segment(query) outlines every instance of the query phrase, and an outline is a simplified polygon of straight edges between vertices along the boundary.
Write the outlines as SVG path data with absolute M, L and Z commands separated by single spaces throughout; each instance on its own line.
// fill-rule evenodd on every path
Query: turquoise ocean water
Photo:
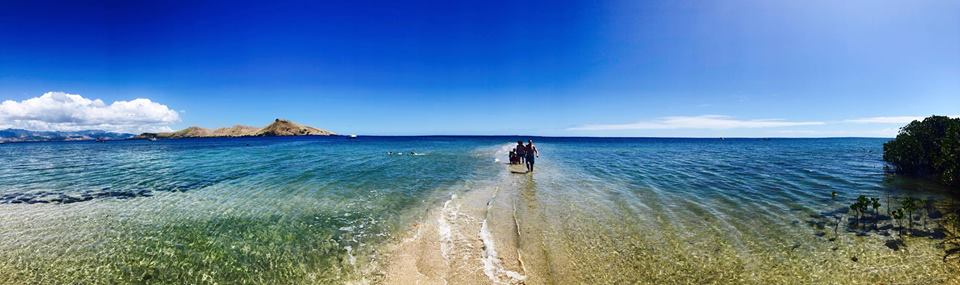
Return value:
M 258 138 L 1 144 L 0 149 L 0 283 L 391 283 L 408 280 L 396 272 L 396 244 L 415 237 L 421 225 L 437 224 L 437 247 L 421 246 L 414 252 L 440 252 L 442 263 L 419 259 L 417 271 L 435 280 L 458 280 L 462 283 L 592 283 L 656 282 L 785 283 L 835 282 L 859 276 L 856 282 L 950 282 L 958 273 L 956 266 L 942 261 L 944 251 L 935 222 L 923 226 L 927 235 L 907 238 L 908 251 L 891 249 L 886 243 L 896 237 L 892 230 L 860 232 L 834 220 L 858 194 L 894 200 L 908 195 L 926 201 L 930 217 L 953 210 L 956 199 L 936 185 L 893 177 L 885 173 L 881 146 L 887 139 L 677 139 L 535 138 L 542 154 L 533 175 L 510 175 L 503 164 L 512 137 L 362 137 L 352 140 L 341 137 Z M 464 227 L 450 229 L 446 211 L 451 201 L 467 205 L 482 189 L 495 189 L 474 221 L 463 210 Z M 463 253 L 463 268 L 452 268 L 451 248 Z M 460 245 L 451 235 L 468 239 Z M 513 219 L 496 218 L 507 211 Z M 470 246 L 471 238 L 482 245 Z

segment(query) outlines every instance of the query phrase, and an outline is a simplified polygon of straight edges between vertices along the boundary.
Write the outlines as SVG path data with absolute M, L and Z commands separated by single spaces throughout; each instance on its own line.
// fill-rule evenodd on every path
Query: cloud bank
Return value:
M 47 92 L 41 96 L 19 101 L 7 100 L 0 103 L 0 128 L 19 128 L 33 130 L 54 130 L 61 131 L 92 130 L 101 130 L 132 133 L 166 131 L 171 131 L 170 125 L 180 121 L 179 114 L 165 105 L 143 98 L 139 98 L 128 101 L 117 101 L 107 104 L 99 99 L 88 99 L 79 95 L 60 92 Z
M 684 129 L 701 129 L 718 130 L 752 128 L 774 128 L 800 126 L 823 125 L 825 122 L 811 121 L 789 121 L 777 119 L 741 120 L 729 116 L 713 115 L 702 115 L 700 116 L 675 116 L 665 117 L 654 120 L 622 124 L 600 124 L 586 125 L 570 128 L 567 130 L 578 131 L 602 131 L 625 130 L 661 130 Z
M 846 122 L 853 123 L 870 124 L 897 124 L 904 125 L 909 123 L 915 120 L 923 120 L 923 117 L 917 116 L 886 116 L 882 117 L 872 117 L 853 119 L 843 121 Z

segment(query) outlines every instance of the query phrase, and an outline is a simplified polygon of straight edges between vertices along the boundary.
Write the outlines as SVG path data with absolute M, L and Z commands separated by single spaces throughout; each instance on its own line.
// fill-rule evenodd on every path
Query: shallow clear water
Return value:
M 479 257 L 477 262 L 468 259 L 461 268 L 436 270 L 440 279 L 458 280 L 457 269 L 477 273 L 477 283 L 582 283 L 665 282 L 832 283 L 859 277 L 861 282 L 930 283 L 949 282 L 958 272 L 955 264 L 941 262 L 944 250 L 934 238 L 908 238 L 909 251 L 888 249 L 883 243 L 893 237 L 874 233 L 858 236 L 844 226 L 834 234 L 829 214 L 846 207 L 858 195 L 877 197 L 910 195 L 929 200 L 938 209 L 951 209 L 956 200 L 937 186 L 892 178 L 883 173 L 882 139 L 649 139 L 539 138 L 542 155 L 534 175 L 510 175 L 502 163 L 510 137 L 365 137 L 357 138 L 294 138 L 191 139 L 152 142 L 146 141 L 0 144 L 0 282 L 5 283 L 238 283 L 305 283 L 391 282 L 391 246 L 411 238 L 421 225 L 437 223 L 431 213 L 479 196 L 477 216 L 440 234 L 436 248 L 426 245 L 414 259 L 461 246 L 464 256 Z M 477 247 L 449 240 L 450 232 L 483 243 Z M 446 251 L 436 267 L 453 266 Z M 429 272 L 425 260 L 415 271 Z M 463 210 L 450 219 L 471 214 Z
M 893 178 L 883 172 L 882 139 L 622 139 L 562 140 L 542 143 L 543 156 L 540 173 L 516 182 L 520 191 L 517 201 L 528 220 L 525 231 L 542 233 L 542 240 L 520 242 L 523 252 L 542 252 L 537 260 L 548 260 L 540 271 L 550 272 L 553 281 L 583 283 L 738 283 L 778 284 L 787 283 L 929 283 L 956 282 L 957 264 L 940 262 L 944 252 L 939 238 L 907 238 L 911 253 L 889 249 L 884 243 L 897 237 L 892 230 L 858 233 L 846 224 L 855 218 L 843 214 L 858 195 L 882 198 L 891 197 L 895 208 L 897 197 L 910 196 L 930 201 L 933 209 L 955 209 L 955 199 L 946 188 Z M 844 220 L 838 227 L 832 217 L 841 215 Z M 930 223 L 926 229 L 938 228 Z

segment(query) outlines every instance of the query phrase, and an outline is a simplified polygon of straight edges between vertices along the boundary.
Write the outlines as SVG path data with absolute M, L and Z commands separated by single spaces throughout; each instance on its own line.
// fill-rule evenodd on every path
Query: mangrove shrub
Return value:
M 943 184 L 951 186 L 960 186 L 960 118 L 951 118 L 944 116 L 930 116 L 921 121 L 914 121 L 900 129 L 899 133 L 895 139 L 884 144 L 884 150 L 883 159 L 891 165 L 896 173 L 914 176 L 934 178 Z

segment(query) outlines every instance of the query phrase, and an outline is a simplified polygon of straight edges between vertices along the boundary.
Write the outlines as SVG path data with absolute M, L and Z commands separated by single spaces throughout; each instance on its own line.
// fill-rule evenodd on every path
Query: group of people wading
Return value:
M 533 172 L 534 168 L 535 158 L 539 157 L 539 153 L 537 149 L 532 140 L 528 140 L 528 142 L 525 146 L 522 141 L 517 141 L 517 145 L 514 149 L 510 151 L 509 156 L 509 160 L 511 164 L 525 164 L 528 171 Z

